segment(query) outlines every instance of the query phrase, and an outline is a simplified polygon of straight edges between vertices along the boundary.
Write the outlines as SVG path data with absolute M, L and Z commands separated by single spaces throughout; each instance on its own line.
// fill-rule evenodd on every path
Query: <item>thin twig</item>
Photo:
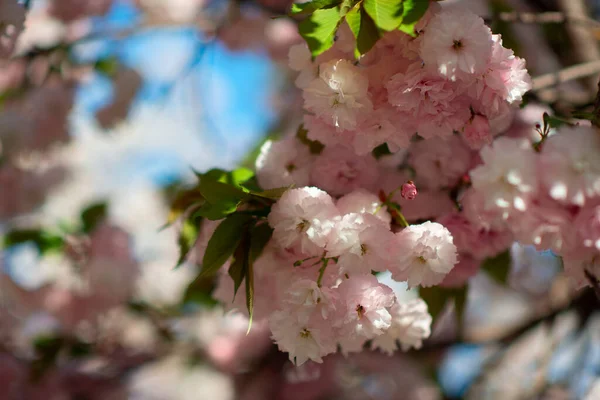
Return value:
M 591 76 L 596 74 L 600 74 L 600 60 L 597 60 L 568 67 L 562 70 L 555 72 L 541 75 L 532 79 L 532 91 L 537 91 L 564 83 L 570 81 L 581 78 Z
M 511 12 L 502 12 L 492 17 L 485 19 L 489 21 L 498 20 L 505 22 L 512 22 L 530 24 L 554 24 L 571 23 L 585 26 L 588 28 L 600 28 L 600 22 L 591 18 L 572 15 L 562 12 L 545 12 L 541 13 L 525 12 L 520 12 L 515 11 Z

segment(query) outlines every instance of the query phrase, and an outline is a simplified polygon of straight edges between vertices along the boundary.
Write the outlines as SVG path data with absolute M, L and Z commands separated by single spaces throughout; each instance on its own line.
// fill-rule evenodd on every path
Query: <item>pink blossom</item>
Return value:
M 356 189 L 362 188 L 369 189 L 373 187 L 378 178 L 379 172 L 376 160 L 370 154 L 362 157 L 355 155 L 353 151 L 345 147 L 339 146 L 333 147 L 326 147 L 316 159 L 311 172 L 311 183 L 335 196 L 344 195 Z
M 410 145 L 410 137 L 414 132 L 407 132 L 399 126 L 397 112 L 387 104 L 387 107 L 381 107 L 367 114 L 365 118 L 359 123 L 353 142 L 353 147 L 357 155 L 365 155 L 369 153 L 376 147 L 386 142 L 391 142 L 395 149 L 406 148 Z
M 333 219 L 339 215 L 331 197 L 326 192 L 314 187 L 305 187 L 286 191 L 280 199 L 274 204 L 268 217 L 269 224 L 274 228 L 274 237 L 280 246 L 284 248 L 299 246 L 301 252 L 306 254 L 317 255 L 321 253 L 327 242 L 333 223 Z
M 439 284 L 452 269 L 457 262 L 457 251 L 450 232 L 441 224 L 428 221 L 419 225 L 412 225 L 395 234 L 392 251 L 393 251 L 391 272 L 394 279 L 400 281 L 408 281 L 409 287 L 421 286 L 427 287 Z
M 477 74 L 484 72 L 492 52 L 493 41 L 491 31 L 485 24 L 482 18 L 467 10 L 456 9 L 442 11 L 434 16 L 428 24 L 421 43 L 420 54 L 427 68 L 451 80 L 470 80 Z
M 419 187 L 424 189 L 435 190 L 456 185 L 461 177 L 466 174 L 472 162 L 472 153 L 458 136 L 454 135 L 444 139 L 439 138 L 420 141 L 413 144 L 410 149 L 408 160 L 410 164 L 416 172 L 416 182 Z
M 574 229 L 582 240 L 583 246 L 594 248 L 600 252 L 600 205 L 592 206 L 582 209 L 577 216 L 574 222 Z
M 24 30 L 25 14 L 25 8 L 16 0 L 2 0 L 0 3 L 0 59 L 7 58 L 11 56 L 15 47 L 15 44 L 20 34 Z
M 478 150 L 487 144 L 490 145 L 493 139 L 490 130 L 490 123 L 486 117 L 479 115 L 475 115 L 465 126 L 463 132 L 463 137 L 471 149 Z
M 355 340 L 362 341 L 371 339 L 384 333 L 391 325 L 392 317 L 388 310 L 395 302 L 395 296 L 391 288 L 382 284 L 371 274 L 352 277 L 342 282 L 338 289 L 340 297 L 339 323 L 340 329 L 339 337 L 343 342 L 348 338 L 350 342 Z
M 329 257 L 339 257 L 337 263 L 340 269 L 340 274 L 347 274 L 351 276 L 358 274 L 370 274 L 372 270 L 381 271 L 386 269 L 389 262 L 389 249 L 393 235 L 388 224 L 371 214 L 353 214 L 345 214 L 341 219 L 337 221 L 331 235 L 331 239 L 326 247 Z
M 351 130 L 356 128 L 359 114 L 367 114 L 373 107 L 368 95 L 368 80 L 360 69 L 347 60 L 333 60 L 319 65 L 319 77 L 313 80 L 304 91 L 305 108 L 325 120 L 332 125 L 340 129 Z
M 537 192 L 536 155 L 528 141 L 502 137 L 494 141 L 493 145 L 484 147 L 480 153 L 483 164 L 474 169 L 470 173 L 475 190 L 482 192 L 485 198 L 485 209 L 501 209 L 505 214 L 505 218 L 513 210 L 522 211 L 526 210 L 531 197 Z
M 513 235 L 507 229 L 499 230 L 487 229 L 480 225 L 473 224 L 461 213 L 450 213 L 440 218 L 437 222 L 445 226 L 451 233 L 453 238 L 453 242 L 460 253 L 468 253 L 479 259 L 495 256 L 508 248 L 513 241 Z
M 288 137 L 278 141 L 267 141 L 261 148 L 260 154 L 256 161 L 256 172 L 259 185 L 264 189 L 268 189 L 291 186 L 302 187 L 308 185 L 311 166 L 314 156 L 311 155 L 309 148 L 294 137 Z
M 398 341 L 403 351 L 407 351 L 411 348 L 420 349 L 422 345 L 422 341 L 430 336 L 431 332 L 432 317 L 428 312 L 427 304 L 420 298 L 404 303 L 396 302 L 390 310 L 392 318 L 392 323 L 385 333 L 374 338 L 372 342 L 372 348 L 377 348 L 391 356 L 397 348 Z
M 273 313 L 269 318 L 269 324 L 272 334 L 273 339 L 281 351 L 289 353 L 289 359 L 297 365 L 301 365 L 310 360 L 320 363 L 323 363 L 322 357 L 336 351 L 336 344 L 332 329 L 331 324 L 323 319 L 320 313 L 313 313 L 307 316 L 303 316 L 295 315 L 289 310 L 284 309 Z
M 546 250 L 551 249 L 557 252 L 561 252 L 574 245 L 575 233 L 573 230 L 573 217 L 569 211 L 556 202 L 546 197 L 540 197 L 531 203 L 526 213 L 521 213 L 509 220 L 509 223 L 515 233 L 516 239 L 523 244 L 528 244 L 533 245 L 539 250 Z
M 307 136 L 310 140 L 318 141 L 326 146 L 346 145 L 346 143 L 353 143 L 357 135 L 356 131 L 343 130 L 335 127 L 327 123 L 322 119 L 309 114 L 305 114 L 303 119 L 304 127 L 308 131 Z
M 417 197 L 418 191 L 417 193 L 417 188 L 413 181 L 408 181 L 402 185 L 401 192 L 401 197 L 406 200 L 413 200 Z
M 336 205 L 339 211 L 342 215 L 346 214 L 355 213 L 361 214 L 366 213 L 372 214 L 387 224 L 391 223 L 391 217 L 390 215 L 383 206 L 381 200 L 374 194 L 363 189 L 359 189 L 345 195 L 338 199 Z
M 461 96 L 461 92 L 457 86 L 450 82 L 431 74 L 418 63 L 413 63 L 405 73 L 399 73 L 393 76 L 386 85 L 389 102 L 397 108 L 404 116 L 405 131 L 417 132 L 424 138 L 441 137 L 450 136 L 453 131 L 461 129 L 470 117 L 469 104 L 467 99 Z
M 600 153 L 600 136 L 594 128 L 580 126 L 573 128 L 563 128 L 546 140 L 542 149 L 539 159 L 540 178 L 552 198 L 559 201 L 580 206 L 585 205 L 586 199 L 600 196 L 600 163 L 597 158 Z
M 507 49 L 502 46 L 502 40 L 500 35 L 493 35 L 493 46 L 492 55 L 486 71 L 469 90 L 471 95 L 479 99 L 479 103 L 476 107 L 479 111 L 483 112 L 489 119 L 495 119 L 499 116 L 509 112 L 508 105 L 520 103 L 524 94 L 531 88 L 531 79 L 525 67 L 525 60 L 515 57 L 512 50 Z

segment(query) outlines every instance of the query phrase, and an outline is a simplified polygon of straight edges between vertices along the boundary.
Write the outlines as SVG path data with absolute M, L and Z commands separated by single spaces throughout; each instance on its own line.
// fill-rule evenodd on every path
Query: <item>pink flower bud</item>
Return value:
M 481 149 L 485 144 L 490 144 L 492 141 L 492 135 L 491 135 L 489 122 L 487 118 L 483 116 L 479 115 L 475 115 L 471 121 L 466 124 L 463 133 L 464 138 L 467 143 L 472 149 L 477 150 Z
M 416 186 L 413 181 L 409 181 L 402 185 L 401 192 L 401 197 L 407 200 L 411 200 L 415 199 L 418 193 L 417 190 Z

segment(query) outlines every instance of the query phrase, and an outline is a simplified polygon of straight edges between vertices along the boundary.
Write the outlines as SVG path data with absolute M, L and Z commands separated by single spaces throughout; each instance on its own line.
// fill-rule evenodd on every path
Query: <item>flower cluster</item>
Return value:
M 256 163 L 258 183 L 264 190 L 292 186 L 271 208 L 268 220 L 274 235 L 254 265 L 254 285 L 261 290 L 254 300 L 254 319 L 267 319 L 275 342 L 299 365 L 308 360 L 318 361 L 339 348 L 345 354 L 362 350 L 366 342 L 385 352 L 421 346 L 422 340 L 429 337 L 432 319 L 423 300 L 402 301 L 373 275 L 388 270 L 394 280 L 408 283 L 408 287 L 460 286 L 479 269 L 481 261 L 507 250 L 516 235 L 505 226 L 470 218 L 483 212 L 466 203 L 476 190 L 470 188 L 469 171 L 486 161 L 489 144 L 510 125 L 515 107 L 531 85 L 523 61 L 503 46 L 499 35 L 493 35 L 482 19 L 467 11 L 432 5 L 416 28 L 416 38 L 398 31 L 387 33 L 370 52 L 354 62 L 351 32 L 342 27 L 333 47 L 312 61 L 306 45 L 297 45 L 290 50 L 290 67 L 299 72 L 296 84 L 304 92 L 304 135 L 289 136 L 264 144 Z M 229 275 L 221 274 L 215 296 L 233 308 L 245 310 L 244 297 L 237 294 Z M 514 168 L 535 166 L 528 157 L 511 164 Z M 508 146 L 498 157 L 513 158 L 517 147 Z M 526 194 L 531 182 L 525 177 L 517 182 Z M 372 151 L 385 143 L 391 154 Z M 324 146 L 308 146 L 305 138 Z M 509 139 L 499 138 L 494 145 L 500 146 Z M 516 208 L 524 201 L 510 200 Z M 509 190 L 499 184 L 496 191 Z
M 563 257 L 566 272 L 581 286 L 589 284 L 600 277 L 600 162 L 598 156 L 600 152 L 600 135 L 595 128 L 579 126 L 561 129 L 546 139 L 536 152 L 528 141 L 517 138 L 500 138 L 481 152 L 483 164 L 471 171 L 473 190 L 469 203 L 476 203 L 480 211 L 476 213 L 481 222 L 512 233 L 520 243 L 532 245 L 541 250 L 550 249 Z
M 367 154 L 377 146 L 386 142 L 391 150 L 408 148 L 415 132 L 425 139 L 451 137 L 454 132 L 460 132 L 470 148 L 477 149 L 490 142 L 511 114 L 511 105 L 518 103 L 530 86 L 530 81 L 522 59 L 515 57 L 512 51 L 503 47 L 500 35 L 493 35 L 482 19 L 469 11 L 458 9 L 444 9 L 432 3 L 428 12 L 416 27 L 418 35 L 415 39 L 401 32 L 390 32 L 367 54 L 355 63 L 353 59 L 350 30 L 341 29 L 334 48 L 320 56 L 312 64 L 307 48 L 299 45 L 290 52 L 290 66 L 301 72 L 296 83 L 304 92 L 305 124 L 310 139 L 319 141 L 326 145 L 349 145 L 357 155 Z
M 320 362 L 323 356 L 335 352 L 339 344 L 344 353 L 360 351 L 366 341 L 376 339 L 372 345 L 390 353 L 398 340 L 404 348 L 420 347 L 421 341 L 429 335 L 431 320 L 426 304 L 420 299 L 407 303 L 399 302 L 391 288 L 379 282 L 372 273 L 390 270 L 398 280 L 408 280 L 410 285 L 430 286 L 439 283 L 456 262 L 456 249 L 449 231 L 439 224 L 430 222 L 412 226 L 395 233 L 391 230 L 389 213 L 385 210 L 377 196 L 364 190 L 353 191 L 335 201 L 328 193 L 315 187 L 304 187 L 287 191 L 273 207 L 267 221 L 274 230 L 273 238 L 255 264 L 255 285 L 262 290 L 256 300 L 254 315 L 258 319 L 267 318 L 274 338 L 280 349 L 289 353 L 298 365 L 309 359 Z M 215 296 L 227 303 L 234 297 L 233 286 L 228 276 L 223 275 Z M 233 306 L 243 310 L 243 296 L 237 295 Z

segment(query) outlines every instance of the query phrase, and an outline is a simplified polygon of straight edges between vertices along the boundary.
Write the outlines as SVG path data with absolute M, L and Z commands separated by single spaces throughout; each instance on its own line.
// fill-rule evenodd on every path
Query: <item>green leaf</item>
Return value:
M 230 175 L 231 179 L 230 183 L 239 186 L 251 179 L 251 178 L 255 176 L 253 171 L 247 168 L 242 167 L 232 171 Z
M 254 217 L 244 214 L 232 214 L 219 224 L 209 241 L 205 253 L 202 264 L 203 264 L 200 276 L 210 276 L 217 272 L 221 267 L 232 255 L 237 248 L 242 239 L 244 232 L 247 228 L 247 226 Z
M 400 0 L 364 0 L 363 7 L 366 12 L 372 19 L 375 26 L 386 31 L 396 30 L 403 21 L 403 2 Z
M 248 264 L 248 270 L 245 278 L 246 288 L 246 302 L 247 308 L 249 315 L 249 320 L 247 334 L 249 333 L 252 325 L 253 319 L 254 294 L 254 273 L 253 269 L 254 261 L 250 260 Z
M 341 0 L 316 0 L 307 2 L 303 3 L 293 3 L 289 15 L 307 15 L 312 13 L 320 9 L 325 9 L 335 7 L 343 2 Z
M 333 45 L 336 32 L 342 20 L 339 8 L 333 8 L 315 10 L 312 15 L 299 23 L 298 27 L 300 35 L 304 38 L 307 43 L 313 57 L 315 57 L 329 49 Z
M 209 204 L 216 204 L 222 202 L 239 203 L 242 199 L 246 199 L 250 196 L 245 189 L 226 183 L 218 181 L 204 175 L 200 180 L 198 187 L 199 187 L 200 192 Z
M 176 264 L 175 268 L 177 268 L 183 264 L 187 258 L 188 254 L 196 243 L 201 225 L 201 219 L 197 217 L 193 217 L 185 220 L 181 229 L 178 235 L 179 257 Z
M 264 223 L 259 225 L 255 225 L 252 229 L 250 233 L 251 238 L 250 249 L 250 258 L 251 262 L 255 262 L 261 255 L 263 250 L 271 238 L 273 233 L 273 229 L 266 223 Z
M 239 203 L 225 202 L 221 202 L 223 203 L 215 204 L 205 203 L 196 210 L 194 212 L 194 216 L 206 218 L 213 221 L 222 219 L 235 212 L 237 209 Z
M 169 226 L 182 216 L 184 212 L 194 205 L 199 205 L 203 203 L 204 199 L 198 188 L 191 188 L 193 189 L 183 190 L 178 192 L 175 198 L 171 203 L 169 214 L 167 220 L 165 227 Z
M 230 214 L 236 211 L 241 202 L 251 197 L 247 189 L 218 181 L 206 176 L 202 176 L 198 186 L 200 192 L 206 201 L 195 213 L 200 216 L 213 220 L 221 219 Z
M 423 17 L 427 10 L 429 6 L 430 0 L 404 0 L 402 3 L 402 21 L 398 29 L 412 36 L 416 36 L 415 27 L 419 20 Z
M 94 204 L 88 207 L 81 213 L 81 217 L 82 225 L 83 232 L 88 233 L 92 232 L 97 226 L 100 223 L 106 218 L 107 214 L 107 204 L 103 202 L 101 203 Z
M 281 188 L 277 188 L 269 189 L 264 191 L 256 192 L 251 192 L 252 196 L 254 196 L 269 200 L 278 200 L 285 192 L 291 188 L 292 187 L 283 187 Z
M 64 240 L 62 237 L 37 229 L 23 229 L 21 230 L 16 230 L 10 231 L 4 235 L 2 247 L 5 248 L 28 242 L 33 242 L 38 248 L 42 255 L 48 252 L 57 251 L 61 250 L 64 245 Z
M 546 126 L 550 128 L 560 128 L 560 127 L 565 125 L 569 126 L 573 126 L 574 124 L 567 120 L 559 117 L 557 116 L 551 116 L 546 112 L 544 112 L 543 116 L 543 120 L 544 126 Z
M 482 262 L 481 269 L 483 270 L 492 278 L 497 282 L 503 285 L 505 285 L 507 281 L 510 270 L 511 264 L 511 258 L 508 250 L 492 258 L 488 258 Z
M 369 51 L 375 44 L 380 37 L 378 29 L 374 22 L 364 10 L 358 6 L 356 6 L 349 11 L 346 15 L 346 21 L 350 28 L 356 40 L 355 58 L 358 58 Z
M 296 136 L 300 142 L 308 146 L 311 153 L 314 154 L 320 154 L 325 147 L 322 143 L 318 141 L 314 141 L 308 138 L 308 130 L 305 129 L 303 125 L 300 125 L 297 131 Z
M 239 244 L 234 253 L 234 260 L 229 268 L 228 272 L 234 283 L 234 298 L 231 300 L 234 301 L 238 290 L 247 273 L 249 267 L 250 239 L 246 230 L 246 233 Z

